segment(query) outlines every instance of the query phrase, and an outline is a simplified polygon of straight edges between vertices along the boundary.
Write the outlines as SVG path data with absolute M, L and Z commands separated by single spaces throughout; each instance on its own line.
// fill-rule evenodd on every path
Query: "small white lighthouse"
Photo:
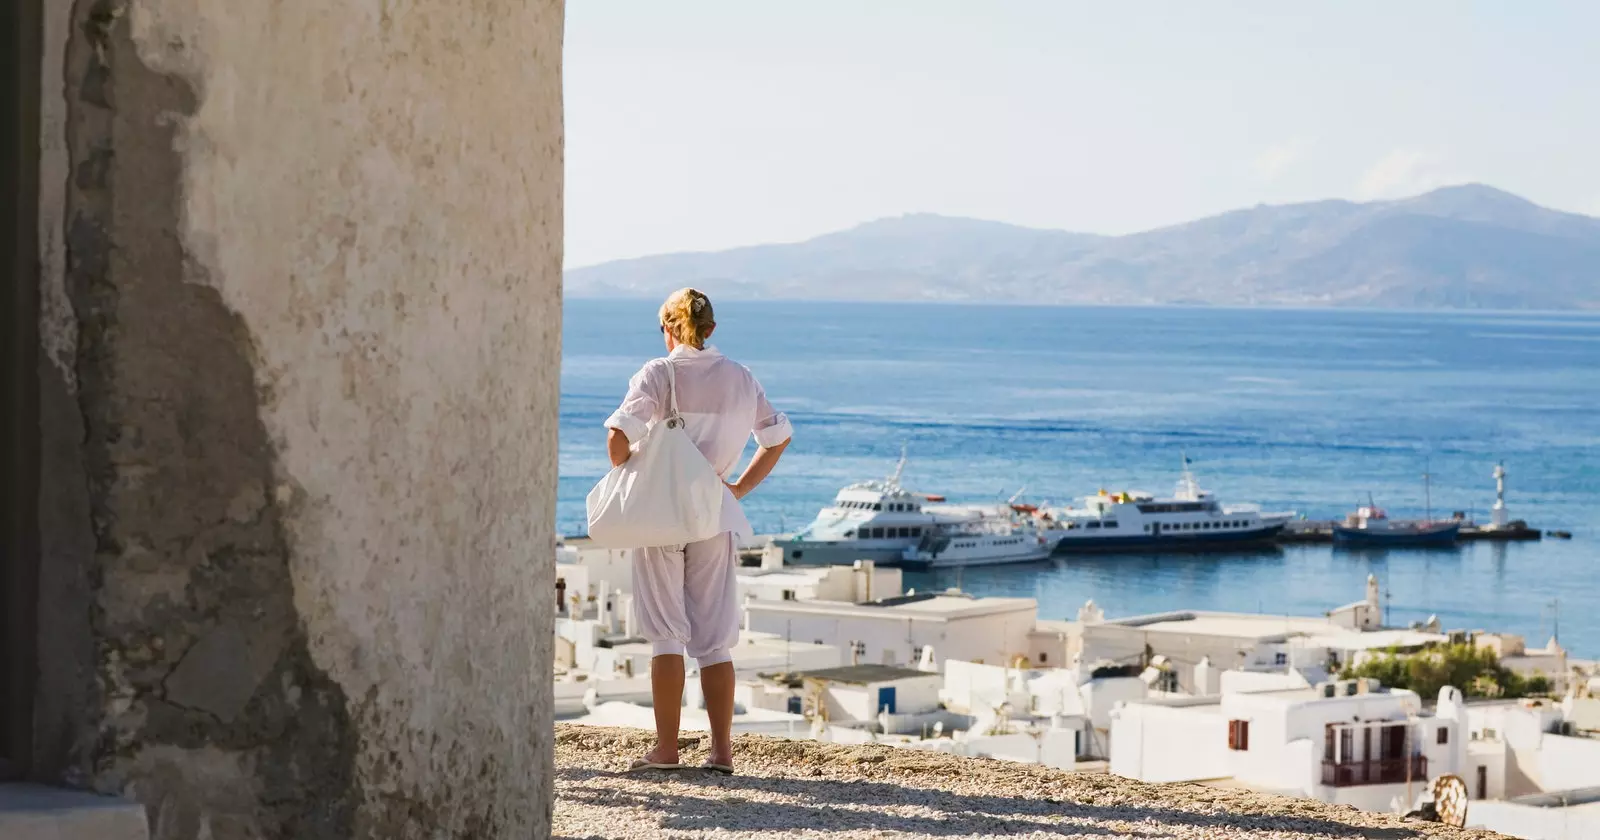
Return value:
M 1497 484 L 1497 499 L 1492 509 L 1491 522 L 1491 527 L 1495 529 L 1504 529 L 1508 523 L 1508 516 L 1505 501 L 1505 482 L 1506 472 L 1502 462 L 1496 465 L 1493 475 Z

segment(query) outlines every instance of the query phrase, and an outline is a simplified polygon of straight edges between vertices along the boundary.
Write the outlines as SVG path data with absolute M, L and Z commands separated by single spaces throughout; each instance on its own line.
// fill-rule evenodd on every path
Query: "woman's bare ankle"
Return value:
M 669 747 L 659 744 L 646 754 L 645 758 L 652 763 L 667 764 L 675 764 L 679 763 L 679 755 L 675 746 Z

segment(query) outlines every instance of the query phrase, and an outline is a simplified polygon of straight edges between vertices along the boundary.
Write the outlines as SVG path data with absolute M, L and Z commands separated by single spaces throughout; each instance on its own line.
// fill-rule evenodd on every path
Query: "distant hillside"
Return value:
M 565 278 L 568 297 L 659 297 L 683 285 L 696 285 L 721 298 L 872 300 L 973 300 L 1095 304 L 1168 304 L 1391 307 L 1398 308 L 1600 309 L 1600 219 L 1548 210 L 1511 194 L 1479 184 L 1444 188 L 1411 199 L 1365 203 L 1327 201 L 1281 206 L 1260 206 L 1143 233 L 1113 237 L 1024 228 L 995 222 L 920 214 L 875 221 L 799 243 L 647 257 L 570 270 Z

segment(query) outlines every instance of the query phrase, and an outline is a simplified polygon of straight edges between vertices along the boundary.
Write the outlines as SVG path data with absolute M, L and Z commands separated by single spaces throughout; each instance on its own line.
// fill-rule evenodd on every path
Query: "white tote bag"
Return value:
M 686 432 L 677 404 L 675 375 L 671 361 L 667 361 L 670 411 L 662 420 L 650 426 L 643 440 L 636 444 L 628 461 L 612 469 L 587 495 L 588 535 L 594 544 L 603 548 L 622 549 L 682 544 L 707 539 L 720 532 L 721 508 L 726 491 L 723 481 Z

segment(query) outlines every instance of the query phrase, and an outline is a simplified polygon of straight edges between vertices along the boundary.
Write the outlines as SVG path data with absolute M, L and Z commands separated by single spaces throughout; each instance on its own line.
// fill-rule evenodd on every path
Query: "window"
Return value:
M 1044 664 L 1048 662 L 1048 654 L 1041 652 L 1039 655 L 1039 660 L 1040 664 Z
M 1402 725 L 1383 726 L 1380 745 L 1382 759 L 1400 759 L 1405 757 L 1407 740 L 1407 727 Z
M 1151 530 L 1151 524 L 1147 524 L 1143 526 L 1144 532 L 1149 533 Z
M 873 503 L 872 508 L 870 509 L 877 511 L 882 509 L 882 503 Z
M 916 537 L 920 537 L 922 534 L 922 527 L 913 527 L 911 536 Z
M 1244 720 L 1230 720 L 1228 731 L 1228 749 L 1235 751 L 1247 751 L 1249 739 L 1249 722 Z
M 1440 745 L 1445 745 L 1449 743 L 1449 729 L 1446 727 L 1439 727 L 1437 731 L 1437 738 L 1436 743 Z
M 872 529 L 874 538 L 884 538 L 885 533 L 885 529 L 880 527 L 876 527 Z
M 782 600 L 789 601 L 795 600 L 795 591 L 787 589 L 782 591 Z
M 899 537 L 904 538 L 908 538 L 912 536 L 911 532 L 911 528 L 907 527 L 900 527 L 898 530 Z
M 1085 524 L 1085 527 L 1089 529 L 1097 529 L 1101 527 L 1100 522 L 1096 521 L 1092 521 Z
M 1274 664 L 1280 666 L 1287 665 L 1287 654 L 1283 652 L 1276 652 L 1274 658 Z
M 1114 520 L 1108 520 L 1103 523 L 1103 528 L 1118 528 L 1118 523 Z

